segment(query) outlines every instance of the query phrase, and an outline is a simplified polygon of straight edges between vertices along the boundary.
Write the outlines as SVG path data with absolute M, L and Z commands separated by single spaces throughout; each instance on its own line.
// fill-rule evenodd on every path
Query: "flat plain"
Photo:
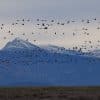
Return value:
M 0 100 L 100 100 L 100 87 L 1 87 L 0 90 Z

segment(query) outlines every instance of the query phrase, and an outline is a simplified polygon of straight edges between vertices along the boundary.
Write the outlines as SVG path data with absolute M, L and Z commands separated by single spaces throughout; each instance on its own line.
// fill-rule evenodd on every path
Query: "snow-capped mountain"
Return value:
M 64 54 L 77 55 L 84 55 L 82 54 L 84 53 L 73 50 L 68 50 L 63 47 L 59 47 L 54 45 L 41 45 L 37 46 L 27 41 L 23 40 L 19 38 L 16 38 L 12 41 L 7 43 L 5 47 L 4 46 L 3 50 L 17 50 L 15 49 L 23 50 L 21 49 L 26 50 L 32 50 L 36 49 L 34 50 L 38 49 L 41 50 L 39 49 L 52 53 L 60 53 Z
M 19 38 L 15 38 L 12 42 L 8 42 L 4 48 L 2 49 L 12 49 L 16 48 L 21 49 L 34 49 L 39 48 L 35 45 L 34 45 L 27 41 L 23 40 Z
M 59 48 L 54 46 L 49 48 L 49 50 L 45 48 L 37 46 L 32 44 L 27 41 L 22 40 L 17 38 L 11 42 L 7 43 L 7 44 L 0 52 L 0 86 L 24 86 L 22 85 L 29 86 L 70 86 L 74 85 L 75 86 L 79 86 L 100 85 L 100 80 L 98 77 L 100 74 L 100 59 L 91 56 L 89 57 L 87 56 L 73 55 L 67 52 L 66 54 L 65 52 L 66 50 L 64 52 L 60 52 L 58 53 L 56 49 L 55 51 L 57 52 L 51 52 L 51 48 Z

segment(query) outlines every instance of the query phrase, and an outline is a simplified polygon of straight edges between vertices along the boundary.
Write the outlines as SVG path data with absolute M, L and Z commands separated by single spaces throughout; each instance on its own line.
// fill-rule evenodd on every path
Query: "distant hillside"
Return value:
M 100 59 L 90 56 L 81 54 L 81 52 L 67 50 L 63 48 L 54 46 L 42 47 L 37 46 L 32 44 L 27 41 L 22 40 L 18 38 L 17 38 L 11 42 L 7 43 L 5 47 L 0 51 L 0 85 L 3 86 L 24 86 L 22 85 L 29 86 L 73 86 L 71 85 L 77 86 L 86 85 L 84 86 L 93 85 L 100 85 L 100 80 L 98 76 L 100 75 Z

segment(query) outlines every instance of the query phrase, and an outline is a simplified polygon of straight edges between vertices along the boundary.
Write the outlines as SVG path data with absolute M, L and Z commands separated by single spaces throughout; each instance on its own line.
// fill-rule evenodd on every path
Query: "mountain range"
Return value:
M 80 52 L 72 50 L 68 50 L 62 47 L 55 46 L 51 45 L 43 46 L 38 46 L 31 43 L 27 41 L 23 40 L 19 38 L 16 38 L 12 41 L 7 43 L 3 49 L 1 50 L 0 51 L 0 86 L 87 86 L 100 85 L 100 78 L 99 80 L 100 72 L 100 58 Z

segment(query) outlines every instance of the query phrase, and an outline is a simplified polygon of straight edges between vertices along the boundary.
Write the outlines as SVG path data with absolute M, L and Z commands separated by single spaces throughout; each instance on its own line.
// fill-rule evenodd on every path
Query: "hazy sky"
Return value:
M 24 16 L 28 17 L 39 16 L 39 17 L 43 16 L 46 17 L 44 16 L 56 17 L 54 16 L 61 17 L 65 16 L 72 17 L 83 17 L 90 16 L 88 17 L 93 16 L 100 16 L 100 0 L 0 0 L 0 16 L 3 17 L 17 17 Z

